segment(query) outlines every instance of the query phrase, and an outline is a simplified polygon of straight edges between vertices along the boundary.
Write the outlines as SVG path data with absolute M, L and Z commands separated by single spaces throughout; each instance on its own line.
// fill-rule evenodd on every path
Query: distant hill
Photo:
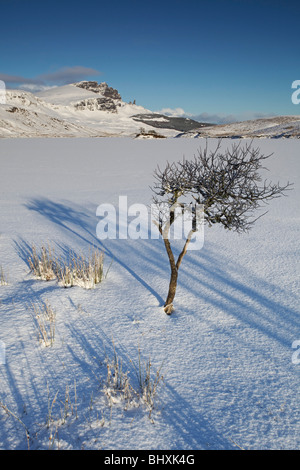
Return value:
M 201 137 L 232 138 L 258 138 L 262 137 L 273 138 L 300 138 L 300 116 L 281 116 L 270 118 L 251 120 L 224 125 L 209 126 L 204 128 L 200 127 L 196 129 L 179 134 L 177 137 L 192 137 L 197 138 Z

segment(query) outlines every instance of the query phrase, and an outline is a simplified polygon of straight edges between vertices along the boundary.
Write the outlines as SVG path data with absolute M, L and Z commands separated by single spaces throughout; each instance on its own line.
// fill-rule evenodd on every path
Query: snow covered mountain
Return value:
M 216 125 L 200 122 L 184 117 L 172 117 L 153 112 L 141 106 L 123 101 L 119 92 L 105 83 L 98 83 L 94 81 L 84 81 L 54 88 L 40 92 L 35 95 L 29 92 L 20 90 L 6 90 L 6 104 L 0 104 L 0 138 L 33 137 L 96 137 L 123 136 L 148 138 L 163 137 L 229 137 L 233 138 L 252 137 L 295 137 L 300 138 L 300 116 L 285 116 L 256 120 L 224 125 Z
M 83 81 L 78 83 L 53 88 L 34 94 L 20 90 L 7 90 L 6 97 L 6 103 L 0 106 L 0 137 L 81 137 L 128 136 L 135 137 L 143 127 L 143 136 L 159 136 L 155 128 L 160 127 L 164 137 L 173 137 L 181 131 L 186 131 L 200 127 L 201 123 L 189 119 L 173 118 L 166 117 L 162 123 L 161 116 L 133 103 L 127 103 L 123 101 L 118 91 L 110 87 L 105 83 Z

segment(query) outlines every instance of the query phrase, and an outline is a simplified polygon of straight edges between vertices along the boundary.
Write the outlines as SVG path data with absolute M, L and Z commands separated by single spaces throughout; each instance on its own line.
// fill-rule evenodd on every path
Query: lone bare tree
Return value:
M 198 154 L 191 160 L 184 159 L 176 163 L 167 163 L 163 171 L 159 167 L 154 171 L 155 183 L 151 189 L 154 193 L 153 200 L 154 204 L 157 209 L 154 222 L 163 238 L 171 269 L 171 274 L 168 294 L 164 306 L 164 311 L 169 315 L 173 310 L 173 302 L 176 292 L 179 267 L 195 232 L 199 229 L 196 218 L 197 213 L 195 209 L 197 205 L 203 208 L 203 220 L 210 226 L 217 223 L 222 224 L 225 229 L 241 232 L 247 232 L 259 218 L 263 216 L 266 212 L 254 218 L 254 213 L 261 205 L 284 194 L 286 189 L 290 189 L 290 182 L 284 186 L 263 180 L 260 170 L 265 169 L 263 162 L 273 154 L 264 156 L 258 147 L 254 149 L 251 142 L 242 147 L 241 142 L 232 145 L 232 148 L 221 152 L 221 139 L 214 150 L 209 152 L 207 142 L 205 148 L 198 150 Z M 179 210 L 190 206 L 194 203 L 194 211 L 190 210 L 192 221 L 191 227 L 187 235 L 181 252 L 176 261 L 170 239 L 170 228 L 174 223 Z

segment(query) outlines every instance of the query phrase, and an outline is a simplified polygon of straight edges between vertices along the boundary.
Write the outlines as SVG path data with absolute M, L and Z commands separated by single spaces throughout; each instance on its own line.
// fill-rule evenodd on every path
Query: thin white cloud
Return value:
M 256 112 L 252 112 L 248 111 L 250 112 L 246 112 L 238 114 L 227 114 L 207 113 L 205 112 L 197 115 L 193 115 L 192 118 L 197 121 L 205 123 L 218 124 L 220 125 L 225 124 L 229 124 L 249 120 L 264 119 L 276 116 L 273 114 L 269 114 Z
M 232 115 L 216 114 L 204 112 L 198 115 L 194 115 L 193 118 L 194 120 L 205 123 L 220 124 L 226 124 L 236 122 L 239 120 L 236 116 Z
M 178 117 L 184 115 L 185 113 L 185 112 L 181 107 L 180 109 L 179 107 L 174 109 L 168 108 L 163 108 L 161 111 L 161 113 L 166 115 L 174 117 Z
M 33 93 L 38 93 L 36 92 L 44 91 L 48 90 L 52 88 L 56 88 L 58 86 L 56 85 L 51 85 L 53 86 L 34 84 L 28 83 L 23 83 L 18 86 L 19 89 Z
M 223 125 L 228 124 L 249 120 L 262 119 L 270 118 L 275 116 L 274 114 L 270 114 L 255 112 L 250 111 L 238 114 L 233 114 L 211 113 L 205 112 L 195 115 L 187 113 L 183 108 L 180 107 L 176 108 L 164 108 L 155 112 L 171 117 L 187 117 L 194 120 L 202 123 Z
M 94 69 L 81 66 L 75 66 L 71 67 L 64 67 L 56 71 L 43 74 L 38 76 L 37 78 L 47 83 L 49 82 L 53 82 L 61 84 L 66 84 L 71 83 L 82 80 L 87 77 L 100 75 L 99 71 Z
M 92 77 L 98 76 L 102 73 L 95 69 L 82 66 L 74 66 L 72 67 L 64 67 L 52 72 L 45 73 L 33 78 L 28 78 L 21 76 L 12 75 L 0 72 L 0 79 L 9 87 L 16 86 L 19 88 L 31 91 L 39 91 L 50 87 L 68 84 L 83 80 Z
M 207 113 L 206 112 L 196 115 L 191 114 L 186 112 L 183 108 L 179 107 L 177 108 L 163 108 L 158 112 L 167 116 L 174 117 L 187 117 L 194 120 L 205 123 L 218 124 L 222 124 L 234 122 L 238 120 L 235 116 L 231 115 L 226 115 Z
M 43 82 L 39 79 L 35 78 L 28 78 L 21 76 L 11 75 L 4 73 L 0 73 L 0 80 L 4 81 L 7 84 L 18 84 L 16 85 L 23 84 L 40 84 Z
M 174 117 L 190 117 L 191 115 L 185 112 L 182 108 L 179 107 L 174 109 L 170 108 L 164 108 L 159 111 L 157 111 L 158 113 L 163 114 L 167 116 Z

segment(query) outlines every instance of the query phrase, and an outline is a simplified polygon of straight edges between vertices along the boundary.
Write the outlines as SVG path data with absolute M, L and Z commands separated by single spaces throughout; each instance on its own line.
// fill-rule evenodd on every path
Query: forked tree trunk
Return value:
M 169 315 L 172 313 L 173 309 L 173 305 L 172 303 L 174 299 L 176 291 L 178 275 L 178 271 L 174 257 L 169 239 L 165 238 L 164 237 L 164 242 L 166 250 L 168 255 L 171 271 L 171 276 L 169 285 L 169 289 L 166 301 L 164 305 L 164 309 L 165 313 Z
M 166 249 L 169 259 L 171 270 L 171 274 L 168 293 L 166 301 L 164 305 L 164 310 L 166 314 L 170 315 L 173 310 L 173 301 L 175 297 L 177 285 L 178 275 L 178 271 L 183 258 L 186 253 L 188 245 L 191 239 L 193 231 L 195 230 L 191 230 L 187 238 L 184 246 L 178 258 L 177 263 L 175 261 L 170 242 L 166 237 L 164 241 Z

